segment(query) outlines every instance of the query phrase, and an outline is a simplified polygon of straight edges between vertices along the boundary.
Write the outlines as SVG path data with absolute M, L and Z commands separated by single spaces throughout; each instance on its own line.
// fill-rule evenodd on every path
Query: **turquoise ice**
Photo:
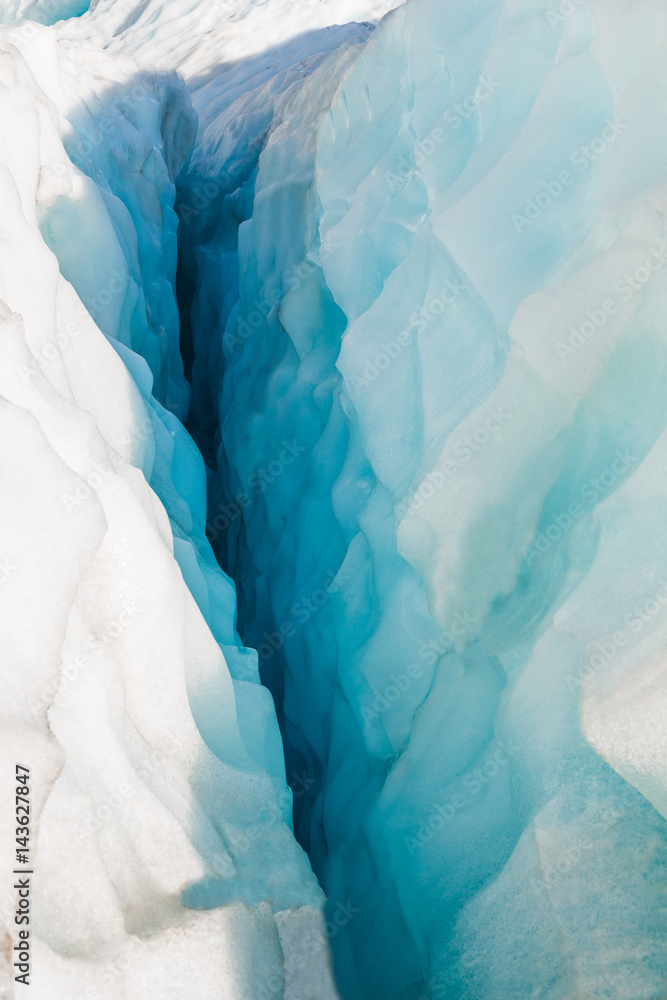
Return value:
M 665 984 L 665 665 L 665 526 L 661 508 L 665 438 L 665 140 L 653 123 L 665 113 L 667 91 L 659 54 L 666 23 L 580 5 L 414 2 L 387 16 L 361 51 L 330 58 L 276 112 L 254 171 L 232 196 L 227 176 L 240 153 L 213 121 L 202 134 L 179 197 L 183 206 L 208 203 L 180 232 L 192 262 L 195 395 L 212 402 L 196 427 L 218 443 L 209 510 L 209 534 L 237 584 L 242 636 L 259 654 L 262 677 L 275 695 L 289 772 L 312 778 L 295 807 L 295 829 L 330 900 L 351 899 L 358 910 L 331 938 L 342 996 L 356 998 L 658 997 Z M 293 462 L 281 458 L 288 443 L 300 449 Z
M 237 946 L 232 972 L 202 971 L 201 997 L 333 999 L 325 952 L 330 949 L 341 1000 L 662 1000 L 667 986 L 667 676 L 667 432 L 667 262 L 666 13 L 650 3 L 565 0 L 412 0 L 401 6 L 334 0 L 327 4 L 101 0 L 79 18 L 16 36 L 41 90 L 39 120 L 51 122 L 25 173 L 33 187 L 7 181 L 2 199 L 35 199 L 39 252 L 84 306 L 96 354 L 70 352 L 79 424 L 89 412 L 111 448 L 127 397 L 133 501 L 111 522 L 115 539 L 148 496 L 169 556 L 157 561 L 153 526 L 134 533 L 132 549 L 151 543 L 144 574 L 175 653 L 164 683 L 187 671 L 187 697 L 164 710 L 169 719 L 193 720 L 192 746 L 215 757 L 216 781 L 191 768 L 184 787 L 198 803 L 204 786 L 224 851 L 191 801 L 181 852 L 196 872 L 160 911 L 184 956 L 197 951 L 177 920 L 214 920 L 213 939 Z M 11 310 L 24 317 L 27 351 L 58 302 L 34 310 L 6 263 Z M 158 685 L 127 706 L 110 686 L 114 719 L 156 718 Z M 122 661 L 128 684 L 144 680 L 143 651 L 161 638 L 154 622 Z M 81 746 L 66 759 L 107 782 L 102 737 L 90 732 L 91 764 Z M 49 709 L 68 748 L 76 730 L 65 710 L 80 689 L 73 685 Z M 159 573 L 195 599 L 184 626 Z M 130 570 L 117 553 L 103 586 L 127 588 Z M 116 864 L 124 841 L 106 831 L 99 839 Z M 107 341 L 117 353 L 106 382 L 97 369 Z M 322 933 L 315 914 L 322 898 L 293 829 L 326 896 Z M 122 919 L 146 935 L 133 897 Z M 48 521 L 53 538 L 69 538 L 71 520 Z M 173 830 L 177 809 L 160 800 Z M 72 948 L 64 931 L 52 950 Z

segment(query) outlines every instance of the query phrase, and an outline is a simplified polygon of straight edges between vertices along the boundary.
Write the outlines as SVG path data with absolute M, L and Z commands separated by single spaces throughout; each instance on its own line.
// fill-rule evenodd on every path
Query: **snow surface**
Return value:
M 661 1000 L 667 987 L 667 706 L 664 651 L 667 638 L 666 194 L 667 10 L 657 1 L 413 0 L 396 10 L 349 0 L 104 1 L 53 28 L 11 24 L 22 12 L 3 3 L 0 172 L 3 440 L 2 597 L 6 759 L 31 756 L 36 810 L 35 996 L 164 997 L 333 998 L 328 949 L 344 1000 L 641 1000 Z M 328 897 L 322 925 L 322 894 L 292 832 L 279 725 L 295 804 L 295 830 Z M 2 828 L 7 858 L 14 834 Z

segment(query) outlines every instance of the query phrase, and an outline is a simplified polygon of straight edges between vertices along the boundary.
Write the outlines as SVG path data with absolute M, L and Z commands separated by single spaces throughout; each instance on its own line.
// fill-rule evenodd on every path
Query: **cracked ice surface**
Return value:
M 387 16 L 368 40 L 354 40 L 273 108 L 247 100 L 243 121 L 266 114 L 268 134 L 242 171 L 245 140 L 230 139 L 226 109 L 200 133 L 190 173 L 181 186 L 182 246 L 190 280 L 195 434 L 217 453 L 208 531 L 238 585 L 242 635 L 259 652 L 263 676 L 276 695 L 290 769 L 304 769 L 316 779 L 297 804 L 296 830 L 326 891 L 335 899 L 353 895 L 361 912 L 331 941 L 346 998 L 662 997 L 665 988 L 666 734 L 665 660 L 665 310 L 667 287 L 665 212 L 665 11 L 654 4 L 500 4 L 415 1 Z M 300 447 L 295 462 L 281 460 L 286 441 Z
M 37 610 L 3 663 L 23 662 L 36 692 L 62 684 L 39 718 L 15 708 L 11 739 L 43 748 L 40 842 L 45 870 L 39 946 L 62 994 L 85 974 L 111 977 L 107 996 L 146 995 L 140 967 L 162 976 L 154 996 L 187 994 L 186 977 L 215 941 L 216 966 L 203 959 L 198 995 L 223 996 L 324 998 L 331 989 L 318 917 L 319 891 L 291 836 L 276 718 L 257 671 L 273 692 L 295 791 L 295 829 L 328 896 L 325 924 L 345 1000 L 661 999 L 666 987 L 667 756 L 664 645 L 667 637 L 666 410 L 665 56 L 667 15 L 658 3 L 414 0 L 371 26 L 387 7 L 352 3 L 101 3 L 55 29 L 14 29 L 25 62 L 12 51 L 2 66 L 28 80 L 4 105 L 3 229 L 13 240 L 0 271 L 19 365 L 39 368 L 27 381 L 8 363 L 1 392 L 14 407 L 5 427 L 32 413 L 52 452 L 23 430 L 9 432 L 8 523 L 23 526 L 19 543 L 7 534 L 2 574 L 9 623 L 26 620 L 18 568 L 29 551 L 35 568 L 22 580 Z M 67 880 L 69 816 L 114 795 L 110 820 L 81 841 L 91 865 L 89 882 Z M 90 334 L 63 347 L 43 371 L 38 359 L 72 309 Z M 175 207 L 180 217 L 182 339 L 192 398 L 177 351 Z M 210 466 L 208 516 L 199 456 L 178 421 L 185 417 Z M 64 673 L 81 646 L 100 650 L 93 670 Z M 234 588 L 216 567 L 204 535 L 208 534 L 238 588 L 239 641 Z M 114 961 L 125 953 L 137 963 L 120 976 Z M 120 476 L 127 500 L 109 514 Z M 17 131 L 27 108 L 34 140 Z M 42 291 L 26 280 L 39 262 Z M 139 779 L 154 798 L 132 794 Z

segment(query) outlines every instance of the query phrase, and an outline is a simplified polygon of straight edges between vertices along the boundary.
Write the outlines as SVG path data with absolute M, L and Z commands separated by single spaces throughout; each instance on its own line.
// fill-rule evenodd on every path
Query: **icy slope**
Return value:
M 113 53 L 132 56 L 144 68 L 168 70 L 177 69 L 195 92 L 208 83 L 215 92 L 228 96 L 232 86 L 247 88 L 247 82 L 260 75 L 266 80 L 278 76 L 281 70 L 315 53 L 336 48 L 336 30 L 359 21 L 376 23 L 389 9 L 399 6 L 397 0 L 171 0 L 166 3 L 162 0 L 97 0 L 88 14 L 79 21 L 60 26 L 69 36 L 93 40 Z
M 280 814 L 290 810 L 272 705 L 257 681 L 257 661 L 278 705 L 298 834 L 328 895 L 326 928 L 345 1000 L 592 1000 L 661 1000 L 667 987 L 665 947 L 667 846 L 665 444 L 665 110 L 665 11 L 657 2 L 412 1 L 369 29 L 385 8 L 346 0 L 250 3 L 103 1 L 49 32 L 26 25 L 12 29 L 35 79 L 4 100 L 7 170 L 3 232 L 18 233 L 3 264 L 4 299 L 24 325 L 11 339 L 39 354 L 57 315 L 86 302 L 88 337 L 61 343 L 44 371 L 2 389 L 17 422 L 31 410 L 49 443 L 37 476 L 28 431 L 9 435 L 7 496 L 24 534 L 5 540 L 9 624 L 26 620 L 20 583 L 38 609 L 4 663 L 22 656 L 39 701 L 44 671 L 48 715 L 21 706 L 10 757 L 31 731 L 52 791 L 38 789 L 43 895 L 36 910 L 41 965 L 66 997 L 90 974 L 102 996 L 145 996 L 144 972 L 159 996 L 272 996 L 324 1000 L 330 989 L 317 919 L 318 889 Z M 203 532 L 205 518 L 218 556 L 237 582 L 243 647 L 234 632 L 234 591 L 214 563 Z M 71 853 L 77 800 L 95 828 L 81 841 L 90 863 Z M 177 419 L 186 416 L 211 470 L 208 515 L 200 460 Z M 101 645 L 102 677 L 75 657 L 92 635 Z M 85 484 L 59 509 L 61 462 Z M 148 596 L 145 617 L 120 624 L 118 603 Z M 192 164 L 186 165 L 195 123 L 174 70 L 182 72 L 200 120 Z M 192 405 L 179 358 L 174 282 L 183 312 L 182 339 Z M 28 519 L 22 477 L 34 483 L 39 510 Z M 68 680 L 54 698 L 50 673 L 73 663 Z M 26 169 L 26 108 L 37 138 Z M 174 182 L 181 251 L 176 276 Z M 40 274 L 39 293 L 20 276 Z
M 3 801 L 10 802 L 14 761 L 31 766 L 33 866 L 31 995 L 50 1000 L 75 997 L 311 998 L 334 997 L 320 910 L 322 894 L 290 829 L 291 800 L 271 698 L 258 682 L 257 656 L 237 639 L 234 587 L 218 568 L 204 535 L 205 481 L 202 459 L 177 419 L 150 392 L 183 411 L 188 398 L 178 354 L 178 323 L 174 300 L 175 247 L 174 178 L 184 164 L 194 135 L 189 99 L 180 83 L 137 74 L 133 66 L 79 46 L 75 65 L 51 29 L 21 28 L 13 45 L 0 36 L 0 331 L 2 411 L 1 622 Z M 3 944 L 13 932 L 14 892 L 2 899 Z M 14 831 L 4 817 L 1 840 L 5 859 L 14 855 Z M 13 974 L 3 948 L 2 990 L 13 996 Z M 111 145 L 96 142 L 98 130 L 115 139 Z
M 90 0 L 0 0 L 0 24 L 6 25 L 13 24 L 24 26 L 23 22 L 35 22 L 39 24 L 54 24 L 63 19 L 79 16 L 89 9 Z
M 296 805 L 297 832 L 331 898 L 352 897 L 360 912 L 332 939 L 342 991 L 347 998 L 516 998 L 661 997 L 667 983 L 665 948 L 666 811 L 665 590 L 665 327 L 667 240 L 664 221 L 666 156 L 665 12 L 654 4 L 469 3 L 416 0 L 387 17 L 365 45 L 355 41 L 321 63 L 300 87 L 267 108 L 262 91 L 246 98 L 236 134 L 212 121 L 202 133 L 180 195 L 200 442 L 210 448 L 219 422 L 216 469 L 208 532 L 238 585 L 241 629 L 279 703 L 289 772 L 306 770 L 311 784 Z M 242 126 L 255 115 L 267 132 L 251 150 Z

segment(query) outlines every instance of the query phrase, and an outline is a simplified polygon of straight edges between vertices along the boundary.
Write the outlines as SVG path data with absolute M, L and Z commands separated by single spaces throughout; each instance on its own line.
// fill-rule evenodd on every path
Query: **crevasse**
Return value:
M 155 619 L 113 655 L 127 685 L 147 685 L 118 708 L 118 688 L 109 681 L 99 711 L 147 733 L 164 715 L 187 727 L 181 675 L 197 729 L 175 768 L 186 807 L 161 790 L 157 798 L 194 867 L 175 867 L 170 852 L 159 855 L 157 871 L 171 873 L 165 906 L 144 887 L 129 895 L 114 867 L 104 887 L 117 920 L 78 956 L 104 972 L 126 933 L 142 932 L 142 957 L 176 940 L 188 966 L 204 938 L 226 953 L 198 984 L 198 996 L 328 996 L 325 937 L 345 1000 L 661 997 L 667 977 L 664 943 L 666 773 L 664 448 L 665 164 L 665 14 L 648 5 L 412 1 L 370 27 L 383 10 L 356 5 L 234 5 L 222 19 L 215 4 L 103 3 L 58 28 L 58 58 L 81 74 L 82 50 L 96 53 L 90 81 L 63 84 L 49 29 L 21 45 L 41 88 L 57 106 L 70 166 L 52 137 L 72 191 L 42 170 L 39 231 L 58 259 L 58 287 L 72 285 L 123 361 L 102 400 L 81 375 L 75 402 L 115 434 L 103 406 L 132 397 L 132 422 L 148 414 L 152 442 L 125 459 L 145 474 L 161 504 L 132 471 L 134 490 L 150 504 L 200 611 L 195 610 L 169 552 L 160 563 L 189 612 L 185 627 L 171 595 L 157 591 Z M 77 681 L 48 706 L 48 723 L 67 765 L 49 793 L 43 828 L 58 802 L 85 795 L 110 769 L 83 748 L 108 746 L 98 731 L 77 737 L 73 695 L 86 703 Z M 138 549 L 145 594 L 165 572 L 140 548 L 152 534 L 141 526 L 107 570 L 82 560 L 76 614 L 90 616 L 101 584 L 128 589 L 128 551 Z M 274 802 L 290 813 L 275 715 L 256 668 L 274 697 L 294 806 L 294 829 L 326 894 L 324 935 L 317 924 L 318 889 Z M 119 865 L 132 821 L 130 811 L 86 842 Z M 157 641 L 168 608 L 170 659 L 145 675 L 145 650 Z M 43 946 L 66 955 L 78 931 L 69 929 Z M 98 296 L 110 270 L 124 290 L 105 304 Z M 208 511 L 200 457 L 172 412 L 185 421 L 207 462 Z M 158 688 L 172 677 L 172 701 L 152 703 L 149 675 Z M 213 563 L 204 522 L 220 563 L 237 584 L 239 640 L 233 587 Z M 197 140 L 186 91 L 170 73 L 180 68 L 199 117 Z M 53 519 L 52 534 L 80 539 L 81 529 Z M 122 756 L 141 775 L 141 759 L 124 738 Z M 40 319 L 28 316 L 26 341 L 33 352 Z M 195 916 L 177 933 L 179 897 Z M 135 500 L 111 523 L 124 535 Z M 112 996 L 140 988 L 130 972 Z M 94 141 L 104 121 L 115 142 Z
M 227 111 L 204 130 L 179 196 L 194 345 L 193 384 L 206 409 L 193 412 L 194 433 L 217 442 L 209 502 L 209 537 L 238 586 L 241 635 L 259 653 L 262 676 L 276 697 L 289 774 L 309 777 L 295 810 L 295 828 L 329 897 L 328 916 L 348 897 L 359 911 L 331 939 L 344 997 L 441 997 L 660 995 L 666 973 L 663 945 L 665 846 L 663 643 L 664 536 L 657 478 L 664 444 L 665 144 L 647 122 L 664 111 L 664 20 L 577 4 L 565 15 L 546 3 L 453 5 L 416 0 L 387 16 L 368 41 L 325 62 L 275 112 L 260 154 L 239 184 L 233 174 L 248 142 L 229 139 Z M 622 57 L 609 39 L 629 31 Z
M 31 916 L 32 990 L 37 998 L 133 997 L 274 998 L 335 998 L 319 887 L 291 831 L 291 792 L 285 785 L 283 755 L 271 694 L 259 682 L 257 653 L 245 647 L 237 634 L 234 584 L 219 569 L 205 535 L 205 473 L 201 456 L 176 415 L 187 412 L 189 389 L 183 375 L 175 294 L 176 250 L 175 179 L 190 154 L 196 123 L 185 88 L 176 78 L 145 73 L 92 47 L 62 43 L 52 30 L 27 24 L 0 37 L 1 206 L 0 287 L 2 430 L 2 590 L 3 782 L 10 781 L 16 759 L 30 766 L 34 879 Z M 4 934 L 14 933 L 12 892 L 0 900 Z M 3 953 L 2 989 L 13 989 L 10 948 Z M 3 845 L 13 855 L 14 831 L 3 819 Z

